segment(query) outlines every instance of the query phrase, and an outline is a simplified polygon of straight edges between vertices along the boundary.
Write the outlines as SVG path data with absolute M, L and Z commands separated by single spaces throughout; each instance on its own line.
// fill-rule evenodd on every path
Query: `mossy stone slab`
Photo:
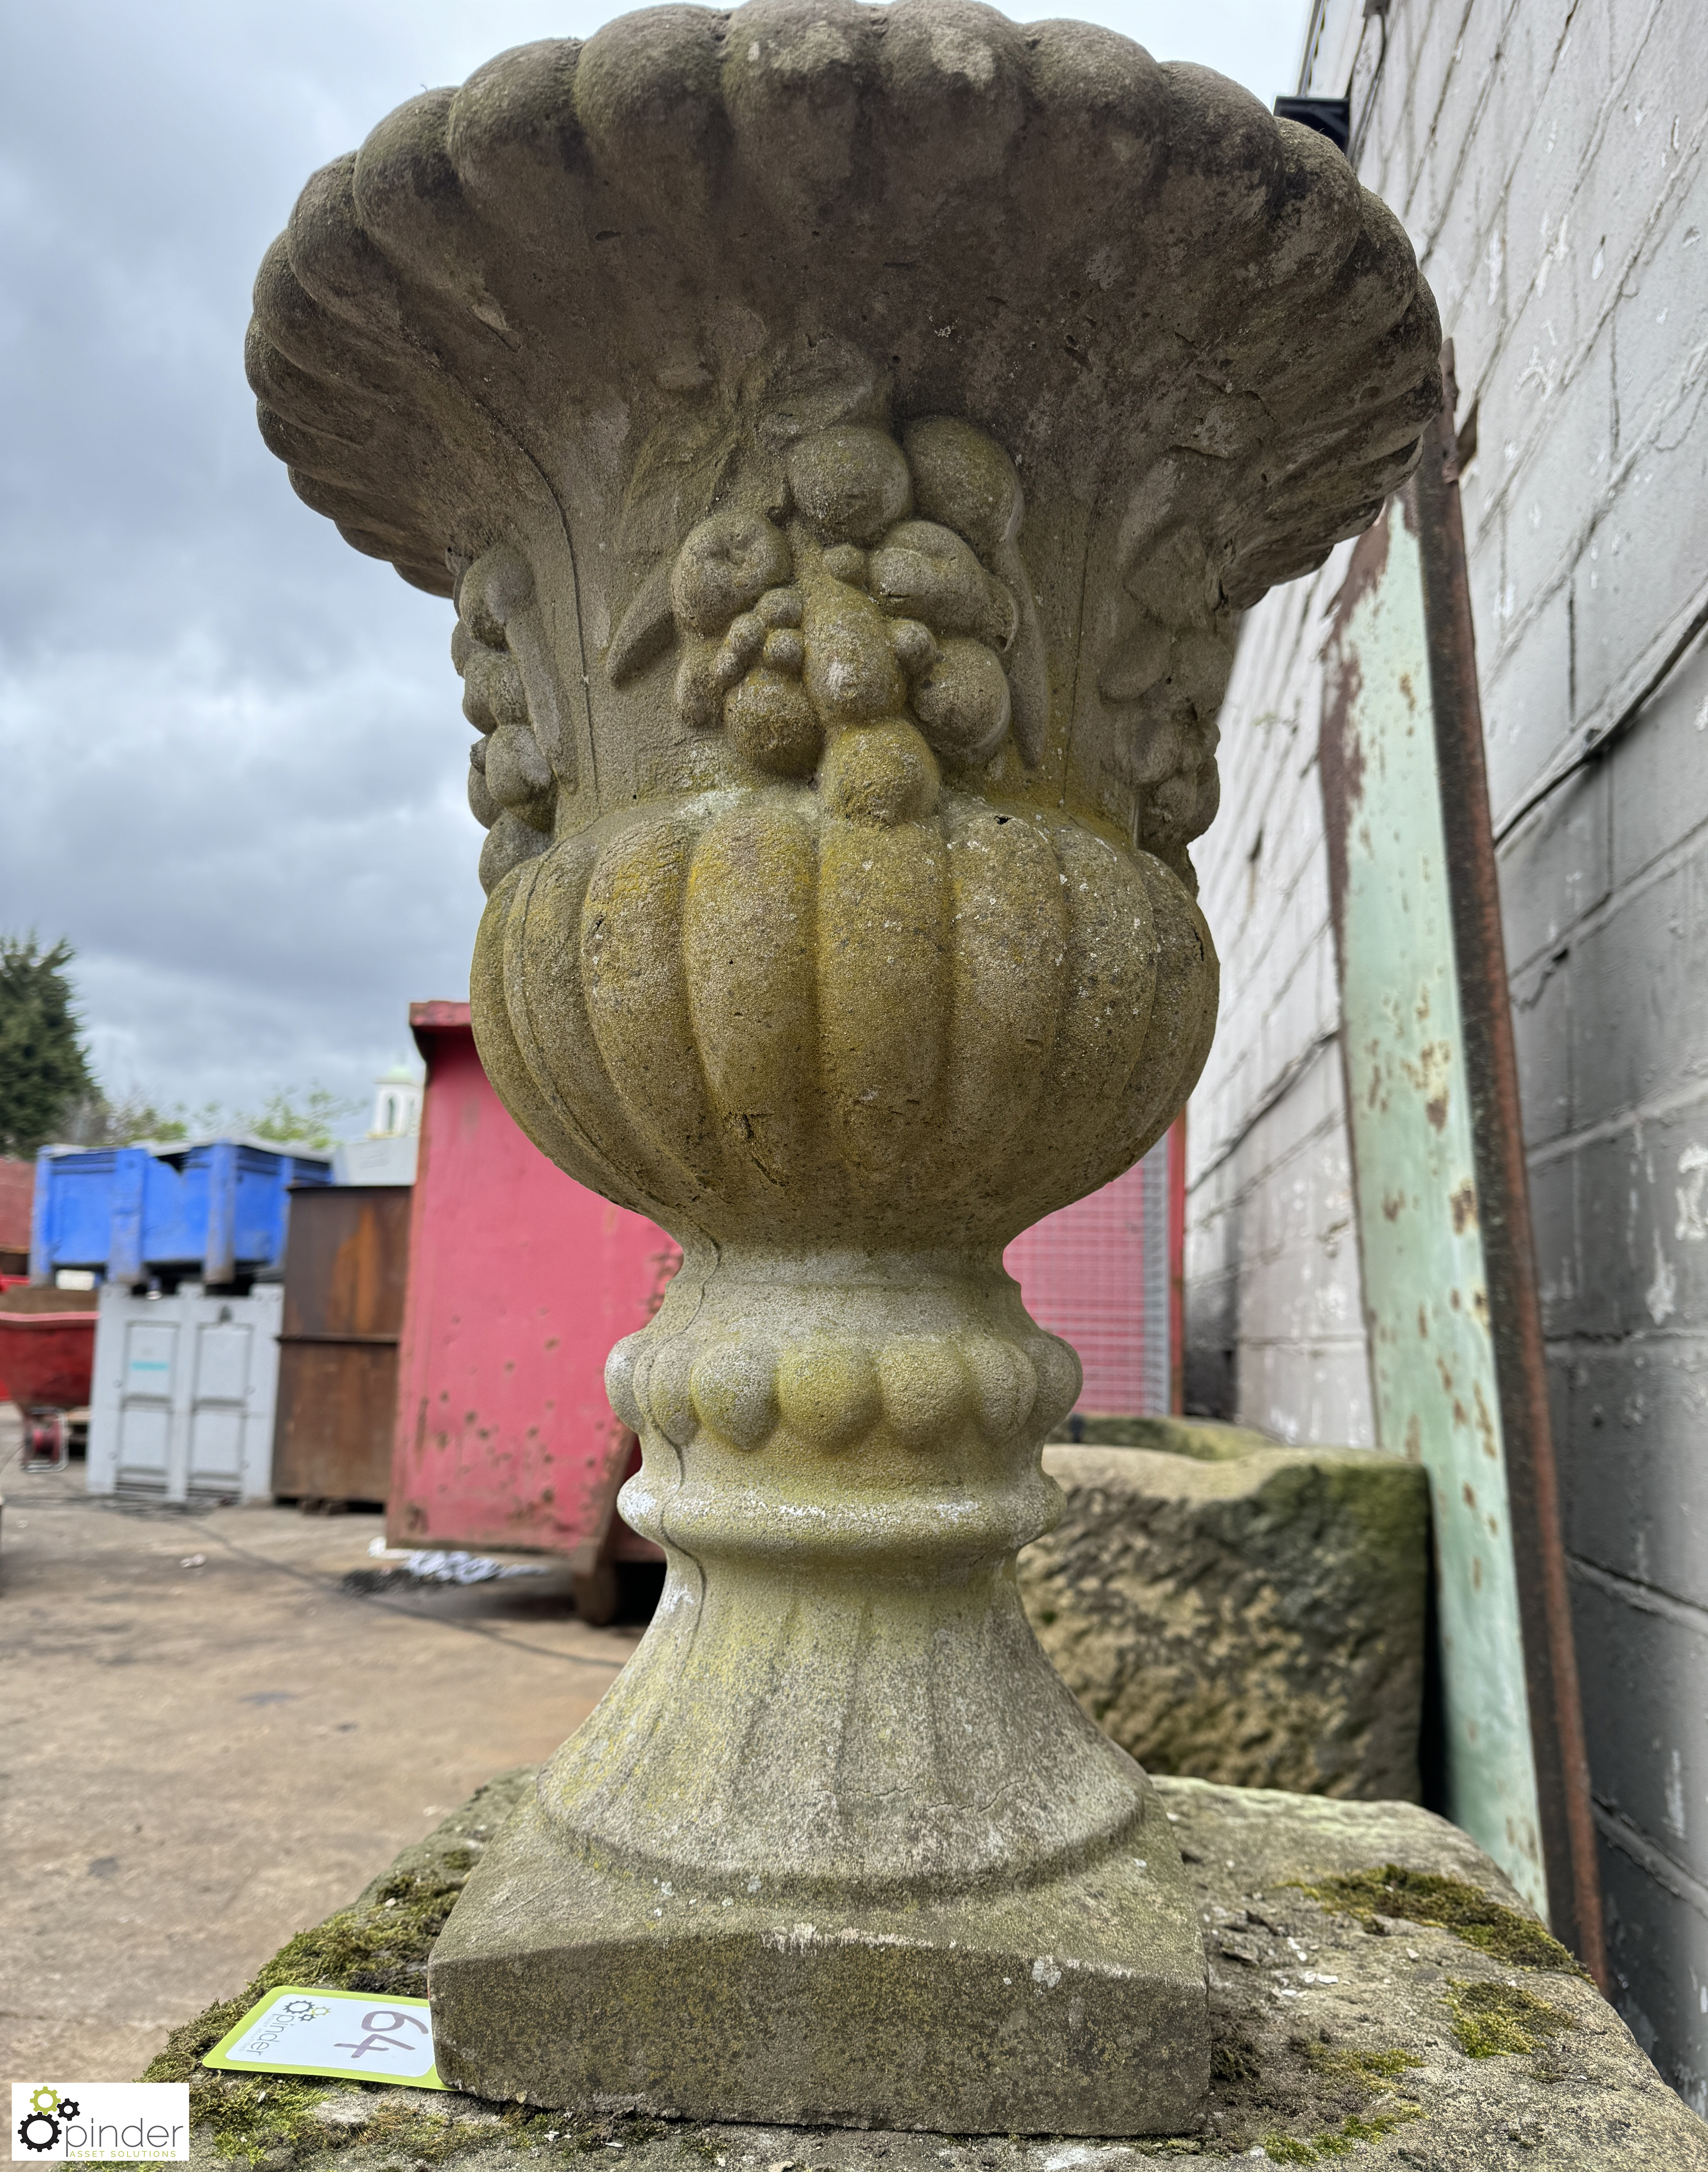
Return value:
M 336 2149 L 341 2172 L 583 2172 L 598 2162 L 641 2172 L 1154 2172 L 1186 2159 L 1367 2166 L 1383 2172 L 1708 2172 L 1708 2130 L 1661 2080 L 1621 2021 L 1528 1911 L 1499 1870 L 1464 1834 L 1411 1804 L 1352 1803 L 1161 1778 L 1156 1789 L 1178 1840 L 1210 1951 L 1207 2110 L 1188 2132 L 1135 2142 L 659 2121 L 604 2110 L 568 2115 L 461 2095 L 218 2073 L 196 2063 L 262 1987 L 284 1980 L 418 1992 L 448 1900 L 534 1776 L 503 1775 L 373 1883 L 356 1906 L 291 1942 L 245 1992 L 176 2030 L 149 2078 L 191 2081 L 192 2164 L 207 2172 L 236 2164 L 303 2172 Z

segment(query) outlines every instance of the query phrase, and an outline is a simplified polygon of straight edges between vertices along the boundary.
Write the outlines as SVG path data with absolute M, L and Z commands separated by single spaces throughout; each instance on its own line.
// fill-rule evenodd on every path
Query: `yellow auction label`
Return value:
M 430 2011 L 427 1999 L 376 1996 L 371 1993 L 285 1987 L 268 1993 L 201 2061 L 206 2067 L 231 2071 L 348 2078 L 437 2089 L 444 2088 L 435 2069 Z

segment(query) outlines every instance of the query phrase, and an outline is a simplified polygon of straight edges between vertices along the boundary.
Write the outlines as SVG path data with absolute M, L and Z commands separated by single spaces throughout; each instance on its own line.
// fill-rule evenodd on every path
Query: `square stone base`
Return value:
M 589 1866 L 567 1851 L 530 1798 L 490 1845 L 438 1941 L 428 1976 L 439 2073 L 450 2089 L 546 2106 L 690 2118 L 951 2132 L 1131 2136 L 1188 2131 L 1200 2121 L 1208 2080 L 1206 1968 L 1197 1915 L 1165 1813 L 1152 1793 L 1147 1820 L 1133 1848 L 1088 1870 L 1018 1892 L 986 1893 L 915 1906 L 842 1908 L 652 1880 Z

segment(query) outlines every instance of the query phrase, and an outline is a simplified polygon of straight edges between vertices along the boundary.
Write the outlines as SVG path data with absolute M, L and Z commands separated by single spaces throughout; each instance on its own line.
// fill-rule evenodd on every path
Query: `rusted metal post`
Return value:
M 1443 348 L 1443 405 L 1426 433 L 1424 458 L 1410 487 L 1415 504 L 1432 711 L 1474 1158 L 1535 1766 L 1539 1819 L 1553 1929 L 1607 1989 L 1598 1868 L 1560 1513 L 1524 1146 L 1458 487 L 1453 348 Z

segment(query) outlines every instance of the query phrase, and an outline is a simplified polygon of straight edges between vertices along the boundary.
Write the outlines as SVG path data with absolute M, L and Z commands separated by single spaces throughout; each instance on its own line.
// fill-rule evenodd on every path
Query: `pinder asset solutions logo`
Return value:
M 12 2086 L 12 2160 L 58 2162 L 89 2160 L 144 2162 L 188 2159 L 190 2129 L 187 2083 L 92 2083 L 61 2087 L 26 2083 Z

